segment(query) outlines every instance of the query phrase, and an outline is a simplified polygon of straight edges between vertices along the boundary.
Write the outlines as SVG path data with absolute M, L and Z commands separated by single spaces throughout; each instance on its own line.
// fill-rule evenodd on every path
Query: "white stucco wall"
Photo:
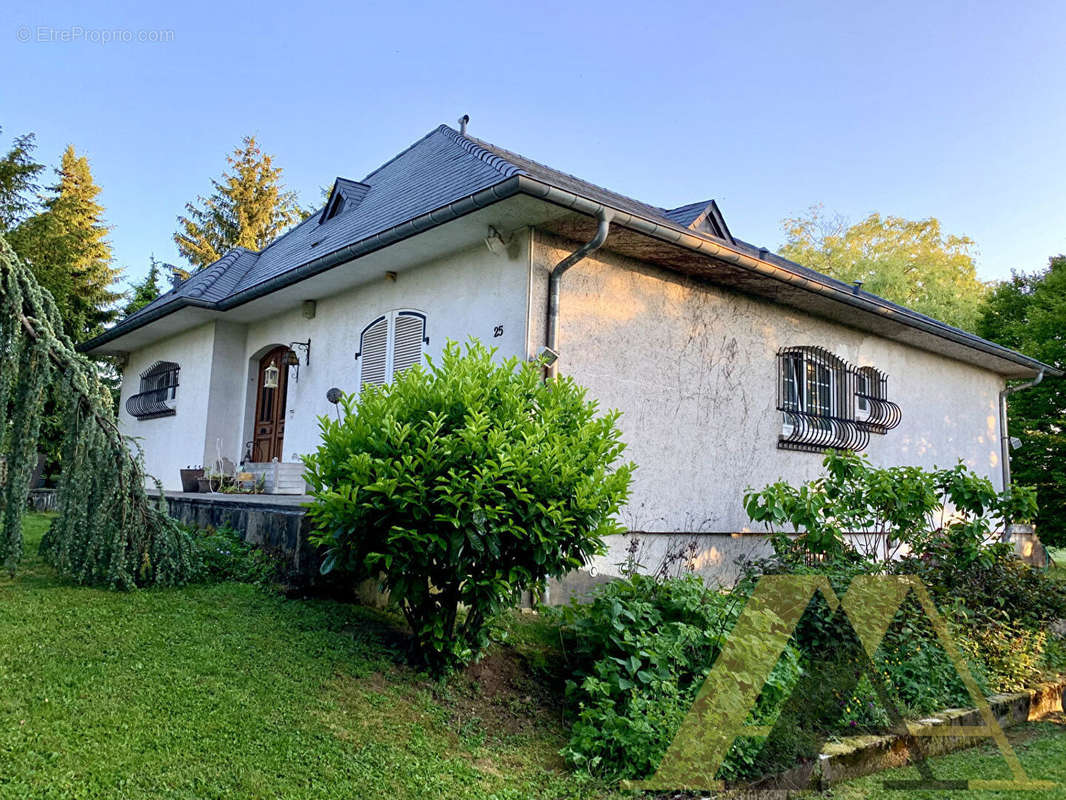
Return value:
M 172 360 L 182 365 L 176 416 L 138 422 L 123 411 L 121 423 L 125 431 L 142 437 L 148 468 L 170 489 L 180 488 L 178 469 L 189 464 L 212 464 L 219 453 L 237 463 L 252 432 L 259 356 L 276 346 L 311 339 L 310 365 L 305 364 L 302 350 L 298 382 L 292 370 L 288 385 L 284 461 L 295 461 L 318 446 L 318 416 L 336 413 L 325 397 L 332 386 L 348 392 L 358 389 L 359 368 L 355 358 L 362 329 L 385 312 L 402 309 L 418 310 L 426 315 L 427 356 L 438 356 L 448 338 L 464 342 L 471 336 L 499 349 L 500 358 L 522 354 L 526 351 L 530 264 L 527 233 L 519 232 L 506 252 L 492 253 L 484 245 L 400 272 L 394 281 L 383 276 L 352 290 L 327 297 L 307 297 L 317 301 L 314 319 L 305 319 L 299 306 L 247 324 L 215 322 L 132 354 L 123 380 L 123 401 L 138 390 L 138 373 L 159 359 Z
M 628 457 L 638 465 L 631 500 L 621 518 L 634 531 L 729 533 L 751 530 L 741 502 L 744 491 L 780 479 L 796 482 L 812 479 L 820 472 L 821 454 L 781 450 L 776 446 L 782 424 L 777 405 L 777 352 L 782 346 L 817 345 L 858 366 L 873 365 L 888 375 L 889 398 L 902 407 L 902 424 L 885 435 L 872 435 L 866 452 L 876 465 L 950 466 L 959 459 L 1000 485 L 997 398 L 1004 381 L 994 373 L 782 307 L 759 301 L 601 251 L 569 271 L 562 282 L 560 328 L 561 371 L 574 376 L 604 408 L 619 408 Z M 533 258 L 535 287 L 530 324 L 535 328 L 542 316 L 547 270 L 576 246 L 537 232 Z
M 123 432 L 138 439 L 144 451 L 146 473 L 160 480 L 167 489 L 180 488 L 179 469 L 203 464 L 205 433 L 208 418 L 206 412 L 209 403 L 215 334 L 215 323 L 208 323 L 130 354 L 129 360 L 122 372 L 121 397 L 118 412 L 118 423 Z M 158 361 L 172 361 L 180 365 L 179 384 L 175 402 L 176 413 L 172 416 L 139 420 L 129 415 L 126 409 L 126 399 L 140 391 L 140 373 Z

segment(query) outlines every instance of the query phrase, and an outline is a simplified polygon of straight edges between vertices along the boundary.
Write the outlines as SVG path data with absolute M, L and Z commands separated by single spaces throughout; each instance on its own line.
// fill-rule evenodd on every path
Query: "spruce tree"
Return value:
M 123 312 L 125 316 L 131 315 L 149 304 L 161 295 L 161 290 L 159 285 L 160 267 L 164 265 L 152 256 L 150 260 L 150 268 L 148 274 L 141 282 L 133 284 L 128 295 L 128 301 Z
M 82 341 L 100 333 L 106 324 L 117 318 L 116 303 L 122 296 L 111 288 L 122 272 L 113 267 L 111 247 L 106 237 L 109 229 L 103 221 L 103 207 L 96 201 L 101 189 L 93 180 L 88 160 L 76 154 L 71 145 L 64 151 L 58 173 L 59 182 L 49 189 L 53 194 L 44 200 L 42 210 L 22 222 L 10 235 L 10 242 L 15 250 L 29 265 L 38 281 L 53 297 L 64 323 L 64 330 L 74 341 Z
M 247 136 L 227 159 L 229 170 L 223 173 L 220 180 L 212 180 L 213 192 L 209 197 L 198 196 L 196 203 L 186 203 L 187 216 L 179 216 L 180 230 L 173 236 L 179 251 L 197 270 L 216 261 L 232 248 L 241 247 L 259 251 L 305 215 L 298 205 L 295 193 L 285 190 L 281 182 L 282 168 L 273 166 L 273 157 L 259 149 L 255 137 Z
M 14 138 L 11 148 L 0 161 L 0 233 L 6 233 L 15 227 L 34 211 L 36 206 L 36 195 L 39 189 L 37 179 L 44 166 L 36 162 L 32 156 L 36 147 L 34 134 L 30 133 Z

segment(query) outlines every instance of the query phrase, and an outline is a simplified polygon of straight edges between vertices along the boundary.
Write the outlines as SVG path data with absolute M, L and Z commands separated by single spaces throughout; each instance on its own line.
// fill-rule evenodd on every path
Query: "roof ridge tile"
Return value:
M 512 163 L 502 156 L 482 146 L 479 140 L 465 135 L 456 131 L 447 125 L 441 125 L 439 129 L 470 154 L 493 167 L 507 178 L 517 175 L 529 175 L 527 171 Z

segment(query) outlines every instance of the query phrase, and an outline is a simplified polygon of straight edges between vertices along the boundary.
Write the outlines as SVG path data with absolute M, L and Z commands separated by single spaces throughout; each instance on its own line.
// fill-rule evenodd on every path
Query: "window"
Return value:
M 779 396 L 778 409 L 782 415 L 782 426 L 779 441 L 780 448 L 818 452 L 832 448 L 858 451 L 866 448 L 871 433 L 882 434 L 900 424 L 901 412 L 897 405 L 887 400 L 887 378 L 873 367 L 854 368 L 824 348 L 805 346 L 785 349 L 779 352 Z
M 425 335 L 426 319 L 424 314 L 414 311 L 394 311 L 377 318 L 364 329 L 360 337 L 360 351 L 355 355 L 360 364 L 360 387 L 367 384 L 382 385 L 389 382 L 398 374 L 421 362 L 423 357 L 423 345 L 429 341 Z
M 780 448 L 818 452 L 831 448 L 859 450 L 864 449 L 869 437 L 856 423 L 852 397 L 854 393 L 854 373 L 845 362 L 822 348 L 812 347 L 795 347 L 779 352 L 780 381 L 778 410 L 782 412 L 782 425 L 779 441 Z
M 130 415 L 142 420 L 176 414 L 176 396 L 179 383 L 178 379 L 180 367 L 175 362 L 159 361 L 140 374 L 139 392 L 128 398 L 126 406 Z

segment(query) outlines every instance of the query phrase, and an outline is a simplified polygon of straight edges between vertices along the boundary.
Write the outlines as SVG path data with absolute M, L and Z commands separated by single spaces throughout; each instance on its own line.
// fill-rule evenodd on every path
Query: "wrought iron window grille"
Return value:
M 778 354 L 779 377 L 777 410 L 782 413 L 782 427 L 778 443 L 781 449 L 816 452 L 832 449 L 862 450 L 866 448 L 871 434 L 884 434 L 899 424 L 902 415 L 898 406 L 887 399 L 887 377 L 872 367 L 855 368 L 824 348 L 806 346 L 781 349 Z
M 181 366 L 172 362 L 159 361 L 140 374 L 140 392 L 127 398 L 126 407 L 129 414 L 137 419 L 142 420 L 174 415 L 176 411 L 176 397 L 179 384 L 178 376 Z

